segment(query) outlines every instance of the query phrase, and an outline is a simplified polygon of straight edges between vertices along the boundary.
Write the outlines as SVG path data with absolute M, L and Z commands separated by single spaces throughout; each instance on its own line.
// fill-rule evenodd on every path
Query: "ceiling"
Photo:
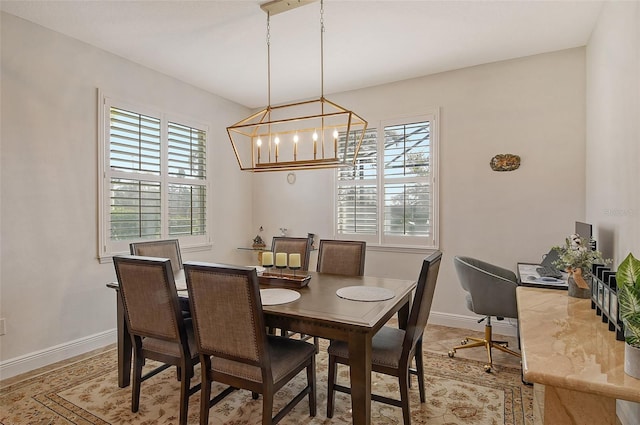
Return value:
M 602 6 L 602 1 L 542 1 L 536 0 L 474 1 L 380 1 L 324 0 L 324 95 L 346 91 L 487 63 L 586 45 Z M 67 35 L 251 108 L 265 106 L 268 101 L 266 25 L 267 15 L 261 9 L 259 0 L 209 1 L 159 0 L 119 1 L 17 1 L 1 0 L 1 10 Z M 270 32 L 271 66 L 271 104 L 320 96 L 321 92 L 320 6 L 318 2 L 271 17 Z

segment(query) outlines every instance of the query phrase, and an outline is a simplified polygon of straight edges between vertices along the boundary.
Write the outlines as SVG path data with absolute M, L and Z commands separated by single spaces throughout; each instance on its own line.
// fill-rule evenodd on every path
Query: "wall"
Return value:
M 250 176 L 239 171 L 224 126 L 247 114 L 248 110 L 221 98 L 93 47 L 3 13 L 1 25 L 2 52 L 1 209 L 1 292 L 0 316 L 6 319 L 6 335 L 0 337 L 0 354 L 5 370 L 15 371 L 36 366 L 47 349 L 47 361 L 68 356 L 91 347 L 115 340 L 115 295 L 104 284 L 116 279 L 112 264 L 99 264 L 97 260 L 98 209 L 97 188 L 97 87 L 110 95 L 189 117 L 210 126 L 213 152 L 213 185 L 209 198 L 214 217 L 210 227 L 213 237 L 213 248 L 207 251 L 183 254 L 184 260 L 240 261 L 236 246 L 249 237 L 248 224 L 251 220 Z
M 584 48 L 563 51 L 458 70 L 346 93 L 327 95 L 329 99 L 358 113 L 372 125 L 379 119 L 416 115 L 440 108 L 440 245 L 444 256 L 430 321 L 476 327 L 475 320 L 465 306 L 464 294 L 454 273 L 452 259 L 454 255 L 474 256 L 513 270 L 518 261 L 536 261 L 554 245 L 562 243 L 573 230 L 575 221 L 584 219 L 585 175 L 585 101 Z M 310 231 L 322 237 L 333 237 L 333 173 L 329 171 L 297 172 L 297 183 L 289 186 L 283 173 L 267 173 L 254 175 L 254 232 L 262 225 L 268 241 L 282 227 L 289 227 L 291 236 L 303 236 Z M 366 274 L 416 279 L 424 253 L 405 250 L 401 252 L 374 250 L 371 246 L 367 253 Z M 522 166 L 514 172 L 493 172 L 489 166 L 490 158 L 499 153 L 513 153 L 521 156 Z
M 185 260 L 199 259 L 244 263 L 256 261 L 252 253 L 235 249 L 249 245 L 259 226 L 264 226 L 263 236 L 268 240 L 284 226 L 295 236 L 316 233 L 321 237 L 332 237 L 333 174 L 330 170 L 298 172 L 295 186 L 286 183 L 285 173 L 246 174 L 239 172 L 223 127 L 249 113 L 241 107 L 140 66 L 9 15 L 2 14 L 2 83 L 1 258 L 2 299 L 0 317 L 7 318 L 7 334 L 1 337 L 0 359 L 17 367 L 36 365 L 40 351 L 59 351 L 60 358 L 68 357 L 72 346 L 94 338 L 97 344 L 112 337 L 115 320 L 114 296 L 104 285 L 115 278 L 110 264 L 97 264 L 96 89 L 168 110 L 179 104 L 185 114 L 210 124 L 213 136 L 215 181 L 210 206 L 215 212 L 213 225 L 214 245 L 210 252 L 184 254 Z M 561 243 L 577 219 L 584 219 L 585 197 L 585 100 L 584 49 L 579 48 L 439 74 L 326 97 L 355 110 L 373 124 L 376 120 L 424 113 L 439 107 L 441 164 L 440 245 L 445 254 L 431 320 L 471 327 L 476 326 L 475 317 L 465 308 L 464 295 L 452 268 L 453 255 L 475 256 L 514 270 L 517 261 L 536 261 L 552 245 Z M 424 251 L 388 252 L 372 246 L 367 255 L 366 274 L 415 279 Z M 512 173 L 491 172 L 488 160 L 497 153 L 515 153 L 522 157 L 522 167 Z
M 613 269 L 619 264 L 629 252 L 640 257 L 640 167 L 640 2 L 606 2 L 588 44 L 586 66 L 587 78 L 586 217 L 592 223 L 601 248 L 608 257 L 613 258 Z M 618 414 L 623 424 L 640 424 L 640 404 L 624 402 L 618 402 Z

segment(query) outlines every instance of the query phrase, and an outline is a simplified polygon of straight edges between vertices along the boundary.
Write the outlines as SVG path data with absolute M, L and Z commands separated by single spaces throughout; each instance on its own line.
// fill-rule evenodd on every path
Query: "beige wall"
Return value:
M 248 245 L 261 224 L 268 240 L 282 227 L 288 227 L 292 236 L 315 232 L 321 237 L 332 237 L 333 172 L 327 171 L 298 172 L 296 185 L 287 185 L 284 173 L 254 175 L 239 172 L 223 127 L 249 112 L 223 99 L 12 16 L 2 14 L 2 133 L 0 186 L 1 202 L 1 292 L 0 317 L 7 318 L 7 334 L 0 338 L 0 358 L 3 362 L 26 358 L 28 366 L 37 363 L 39 350 L 67 357 L 75 344 L 85 348 L 87 340 L 103 341 L 104 335 L 112 337 L 115 322 L 114 295 L 103 286 L 114 277 L 111 264 L 97 264 L 97 146 L 96 89 L 171 111 L 179 105 L 181 113 L 211 125 L 214 166 L 214 187 L 209 206 L 214 212 L 214 246 L 211 252 L 188 253 L 184 259 L 253 263 L 256 258 L 235 248 Z M 475 327 L 475 317 L 465 308 L 464 295 L 453 272 L 452 257 L 459 254 L 475 256 L 514 270 L 517 261 L 533 261 L 572 231 L 575 219 L 584 219 L 585 185 L 585 51 L 580 48 L 480 66 L 327 97 L 358 112 L 370 121 L 417 114 L 440 108 L 441 190 L 441 248 L 446 254 L 432 315 L 435 320 Z M 390 252 L 371 249 L 367 255 L 367 274 L 415 279 L 424 252 Z M 512 173 L 491 172 L 488 160 L 497 153 L 513 153 L 522 156 L 522 167 Z
M 464 294 L 454 273 L 452 259 L 454 255 L 474 256 L 513 270 L 518 261 L 535 261 L 553 245 L 562 243 L 574 228 L 574 221 L 584 219 L 585 80 L 583 48 L 569 50 L 469 68 L 336 95 L 326 95 L 334 102 L 352 109 L 373 124 L 376 120 L 415 115 L 440 108 L 440 245 L 444 255 L 431 321 L 475 325 L 475 320 L 465 306 Z M 292 236 L 304 236 L 308 232 L 318 233 L 320 237 L 332 237 L 333 197 L 333 175 L 331 171 L 298 172 L 295 185 L 288 185 L 284 174 L 270 173 L 254 175 L 254 229 L 263 226 L 269 239 L 281 227 L 288 227 Z M 416 279 L 424 253 L 367 251 L 366 274 Z M 513 153 L 521 156 L 522 166 L 514 172 L 493 172 L 489 166 L 490 158 L 499 153 Z
M 216 258 L 221 261 L 238 261 L 235 246 L 248 237 L 247 223 L 251 220 L 250 177 L 238 170 L 224 127 L 245 115 L 248 111 L 235 104 L 98 49 L 3 13 L 1 25 L 2 55 L 1 144 L 1 293 L 0 316 L 6 319 L 6 335 L 0 337 L 0 359 L 4 361 L 50 349 L 62 357 L 72 354 L 74 345 L 84 346 L 87 339 L 103 344 L 103 333 L 112 331 L 115 324 L 114 293 L 104 285 L 116 278 L 112 264 L 99 264 L 96 259 L 98 242 L 97 208 L 97 87 L 112 96 L 190 117 L 210 126 L 214 184 L 210 198 L 214 221 L 210 227 L 214 237 L 212 252 L 184 254 L 184 260 Z
M 640 2 L 607 2 L 604 7 L 588 45 L 586 66 L 587 84 L 586 214 L 588 221 L 594 224 L 597 238 L 604 253 L 615 261 L 612 266 L 614 270 L 629 252 L 640 258 L 640 31 Z M 640 423 L 640 403 L 618 402 L 618 414 L 623 424 L 628 425 Z

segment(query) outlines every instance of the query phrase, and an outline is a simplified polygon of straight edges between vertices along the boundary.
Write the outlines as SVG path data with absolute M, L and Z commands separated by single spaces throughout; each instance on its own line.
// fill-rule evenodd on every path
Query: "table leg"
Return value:
M 544 425 L 576 425 L 583 424 L 616 425 L 616 399 L 594 394 L 548 386 L 544 386 Z
M 406 330 L 410 311 L 411 296 L 407 295 L 406 301 L 404 305 L 399 309 L 397 314 L 398 318 L 398 328 Z
M 118 363 L 118 387 L 123 388 L 129 386 L 130 382 L 132 350 L 132 345 L 130 335 L 126 324 L 124 308 L 119 290 L 116 291 L 117 305 L 117 341 Z
M 351 386 L 352 416 L 354 425 L 369 425 L 371 422 L 371 365 L 372 335 L 364 333 L 358 333 L 354 332 L 349 337 L 348 345 L 349 349 L 350 382 Z

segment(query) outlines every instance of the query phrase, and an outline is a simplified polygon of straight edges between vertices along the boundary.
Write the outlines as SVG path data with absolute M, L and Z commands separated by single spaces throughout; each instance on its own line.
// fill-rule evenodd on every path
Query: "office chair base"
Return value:
M 492 327 L 489 320 L 485 326 L 485 334 L 484 338 L 469 337 L 462 340 L 460 345 L 454 347 L 447 353 L 451 359 L 455 356 L 456 350 L 468 348 L 471 348 L 484 346 L 487 352 L 488 360 L 488 364 L 485 364 L 484 369 L 487 372 L 491 372 L 493 367 L 492 360 L 492 348 L 494 348 L 520 358 L 520 354 L 508 348 L 508 342 L 504 341 L 496 341 L 492 340 Z

